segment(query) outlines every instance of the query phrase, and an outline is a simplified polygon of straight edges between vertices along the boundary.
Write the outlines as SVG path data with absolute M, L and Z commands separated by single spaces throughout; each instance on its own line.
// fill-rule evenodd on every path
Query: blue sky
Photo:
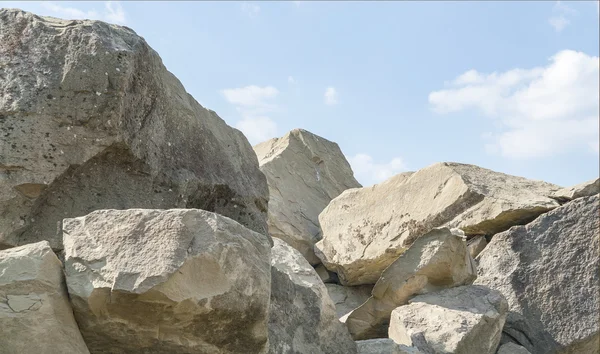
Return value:
M 167 68 L 180 79 L 188 91 L 203 105 L 216 111 L 229 124 L 242 130 L 253 144 L 301 127 L 338 143 L 350 161 L 359 181 L 368 186 L 401 171 L 418 169 L 440 161 L 453 161 L 473 164 L 503 172 L 567 186 L 598 177 L 599 57 L 598 2 L 522 2 L 518 1 L 484 2 L 137 2 L 4 2 L 3 7 L 18 7 L 38 14 L 66 18 L 92 18 L 125 25 L 135 30 L 160 54 Z

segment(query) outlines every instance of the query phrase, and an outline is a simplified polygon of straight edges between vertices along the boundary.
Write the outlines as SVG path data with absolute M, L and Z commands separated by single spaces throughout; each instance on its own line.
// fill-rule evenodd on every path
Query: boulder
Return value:
M 272 290 L 271 295 L 269 327 L 270 354 L 291 354 L 300 353 L 323 354 L 349 354 L 356 353 L 356 345 L 343 324 L 339 322 L 335 311 L 335 307 L 328 294 L 325 286 L 313 268 L 302 255 L 301 253 L 281 240 L 274 238 L 274 245 L 272 250 L 271 267 Z
M 389 329 L 389 337 L 399 344 L 412 345 L 427 353 L 438 354 L 494 354 L 499 344 L 508 306 L 507 302 L 500 292 L 481 286 L 464 286 L 418 296 L 410 300 L 408 305 L 398 307 L 392 312 Z
M 337 315 L 340 319 L 357 308 L 370 298 L 373 286 L 367 285 L 348 287 L 336 284 L 325 284 L 329 295 L 335 305 Z
M 468 241 L 467 243 L 467 247 L 470 254 L 472 258 L 474 258 L 486 247 L 487 243 L 486 237 L 481 235 L 480 236 L 476 236 Z
M 354 177 L 350 166 L 337 144 L 302 129 L 294 129 L 282 137 L 272 139 L 257 145 L 254 148 L 259 160 L 260 170 L 266 175 L 269 189 L 268 227 L 270 235 L 281 239 L 302 253 L 311 264 L 320 264 L 320 259 L 314 255 L 314 245 L 320 238 L 320 229 L 318 216 L 331 200 L 347 189 L 361 187 Z
M 321 279 L 324 283 L 337 283 L 338 279 L 336 274 L 327 270 L 322 264 L 320 264 L 315 267 L 315 270 Z
M 563 203 L 571 200 L 587 196 L 591 196 L 600 193 L 600 177 L 571 187 L 561 189 L 553 193 L 551 197 Z
M 319 216 L 324 238 L 316 244 L 316 252 L 328 269 L 337 273 L 343 285 L 373 284 L 378 280 L 381 273 L 419 237 L 436 227 L 459 227 L 470 237 L 477 235 L 493 235 L 514 225 L 527 223 L 539 215 L 558 206 L 558 202 L 547 196 L 560 188 L 548 183 L 507 175 L 471 165 L 452 163 L 438 163 L 415 172 L 397 175 L 380 184 L 371 187 L 347 190 L 329 204 Z
M 63 20 L 39 16 L 16 9 L 0 9 L 0 57 L 2 76 L 0 86 L 0 248 L 47 240 L 54 249 L 62 249 L 61 222 L 64 218 L 82 216 L 99 209 L 157 208 L 198 208 L 225 215 L 260 233 L 267 234 L 267 217 L 268 187 L 251 146 L 241 132 L 230 127 L 214 112 L 199 105 L 174 75 L 167 71 L 158 55 L 144 40 L 129 28 L 88 20 Z
M 202 210 L 191 209 L 153 210 L 132 209 L 128 210 L 100 210 L 78 218 L 65 219 L 63 223 L 66 280 L 76 319 L 91 353 L 265 353 L 268 349 L 268 314 L 270 291 L 270 245 L 264 235 L 257 233 L 226 217 Z
M 508 343 L 501 345 L 496 353 L 497 354 L 531 354 L 528 350 L 521 346 L 514 343 Z
M 421 352 L 416 348 L 398 344 L 392 340 L 388 338 L 384 338 L 380 339 L 373 339 L 358 341 L 356 341 L 358 352 L 358 354 L 421 354 Z
M 35 243 L 0 251 L 0 353 L 38 354 L 45 353 L 84 354 L 89 352 L 84 342 L 74 318 L 65 286 L 62 265 L 47 241 Z
M 478 256 L 479 276 L 476 282 L 498 290 L 507 297 L 511 312 L 515 313 L 505 326 L 504 333 L 534 354 L 561 353 L 581 353 L 592 354 L 600 352 L 599 331 L 600 296 L 597 288 L 600 282 L 598 252 L 600 245 L 599 195 L 577 199 L 541 216 L 528 225 L 515 227 L 505 232 L 495 235 L 484 251 Z
M 409 299 L 414 295 L 472 283 L 475 278 L 476 271 L 474 263 L 467 250 L 466 243 L 460 230 L 450 230 L 446 228 L 440 228 L 431 231 L 418 239 L 413 245 L 385 270 L 373 289 L 371 297 L 362 305 L 350 313 L 345 322 L 350 332 L 355 340 L 386 337 L 391 312 L 397 307 L 408 303 Z

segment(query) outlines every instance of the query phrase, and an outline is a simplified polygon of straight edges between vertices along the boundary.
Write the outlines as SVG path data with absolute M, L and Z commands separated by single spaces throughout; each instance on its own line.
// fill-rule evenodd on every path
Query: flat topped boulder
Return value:
M 596 178 L 596 179 L 588 181 L 569 187 L 561 189 L 553 193 L 551 197 L 561 202 L 566 202 L 575 199 L 587 196 L 591 196 L 600 193 L 600 178 Z
M 331 200 L 347 189 L 361 187 L 354 177 L 350 166 L 337 144 L 302 129 L 294 129 L 280 138 L 274 138 L 253 147 L 259 159 L 260 169 L 267 177 L 270 195 L 268 211 L 268 227 L 270 235 L 281 239 L 302 253 L 312 265 L 320 263 L 313 250 L 314 245 L 320 238 L 320 229 L 318 216 Z
M 150 210 L 141 209 L 123 210 L 100 210 L 82 217 L 66 219 L 63 224 L 66 281 L 75 316 L 82 334 L 92 353 L 266 353 L 268 349 L 268 313 L 270 289 L 270 245 L 264 235 L 255 232 L 230 219 L 214 213 L 195 209 Z
M 12 9 L 0 9 L 0 59 L 2 76 L 0 86 L 0 248 L 45 240 L 55 249 L 62 249 L 60 225 L 63 218 L 82 216 L 99 209 L 158 208 L 198 208 L 225 215 L 260 233 L 267 234 L 266 214 L 268 197 L 267 184 L 251 146 L 241 132 L 228 126 L 216 113 L 201 106 L 186 91 L 178 79 L 166 69 L 157 53 L 130 28 L 90 20 L 61 20 Z
M 329 270 L 337 272 L 343 285 L 374 284 L 382 272 L 418 238 L 434 228 L 443 226 L 460 228 L 470 237 L 477 235 L 491 235 L 515 225 L 527 223 L 542 213 L 559 206 L 558 202 L 548 196 L 561 187 L 549 183 L 503 174 L 475 166 L 455 163 L 438 163 L 413 173 L 400 174 L 372 187 L 347 190 L 330 203 L 319 216 L 323 237 L 316 245 L 316 253 Z

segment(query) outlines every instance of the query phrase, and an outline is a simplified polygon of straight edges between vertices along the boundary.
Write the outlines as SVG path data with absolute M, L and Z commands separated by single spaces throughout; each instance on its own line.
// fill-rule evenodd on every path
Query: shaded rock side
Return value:
M 528 350 L 521 346 L 513 343 L 508 343 L 501 345 L 496 353 L 497 354 L 531 354 Z
M 467 246 L 469 252 L 472 258 L 474 258 L 478 256 L 483 250 L 487 245 L 487 241 L 485 236 L 476 236 L 468 241 Z
M 467 250 L 464 234 L 459 230 L 450 230 L 446 228 L 440 228 L 431 231 L 417 240 L 413 245 L 385 270 L 373 289 L 371 297 L 363 304 L 349 314 L 345 322 L 350 332 L 355 340 L 386 337 L 391 312 L 397 307 L 408 303 L 409 299 L 415 295 L 443 289 L 472 283 L 477 275 L 474 263 Z
M 272 286 L 269 325 L 270 354 L 301 354 L 305 353 L 318 354 L 349 354 L 356 353 L 356 345 L 343 324 L 338 320 L 333 303 L 329 297 L 325 286 L 313 268 L 300 253 L 282 240 L 275 238 L 271 261 Z
M 149 210 L 132 209 L 128 210 L 100 210 L 79 218 L 65 219 L 63 225 L 66 279 L 77 322 L 91 353 L 266 353 L 268 349 L 268 311 L 270 292 L 270 246 L 265 236 L 248 229 L 233 220 L 211 212 L 193 209 Z
M 461 228 L 470 237 L 477 235 L 493 235 L 514 225 L 527 223 L 542 213 L 559 206 L 558 202 L 547 196 L 561 187 L 547 183 L 504 174 L 471 165 L 452 163 L 438 163 L 413 173 L 400 174 L 372 187 L 347 190 L 329 204 L 319 216 L 324 238 L 316 244 L 316 252 L 328 269 L 337 273 L 343 285 L 374 284 L 383 271 L 419 237 L 434 228 L 443 226 Z
M 348 287 L 336 284 L 325 284 L 330 297 L 335 305 L 337 315 L 340 319 L 354 310 L 368 300 L 374 287 L 370 285 L 365 285 L 352 287 Z
M 386 338 L 380 339 L 373 339 L 358 341 L 356 341 L 358 352 L 358 354 L 423 354 L 416 348 L 407 346 L 395 343 L 392 339 Z
M 35 243 L 0 251 L 0 354 L 51 354 L 55 353 L 76 354 L 84 354 L 89 353 L 75 321 L 65 286 L 62 265 L 47 241 Z
M 350 166 L 337 144 L 302 129 L 294 129 L 280 138 L 275 138 L 254 146 L 259 161 L 260 169 L 267 178 L 269 189 L 268 227 L 270 235 L 281 239 L 302 253 L 305 258 L 313 265 L 320 263 L 319 258 L 314 255 L 314 245 L 320 238 L 320 229 L 318 216 L 331 200 L 347 189 L 361 187 L 354 177 Z
M 130 28 L 90 20 L 61 20 L 12 9 L 0 9 L 0 16 L 0 188 L 0 248 L 45 240 L 55 249 L 62 249 L 61 222 L 63 218 L 81 216 L 98 209 L 156 208 L 198 208 L 225 215 L 260 233 L 267 234 L 267 216 L 268 188 L 252 148 L 242 133 L 228 126 L 216 113 L 201 106 L 185 90 L 179 80 L 166 69 L 157 53 Z
M 599 196 L 595 196 L 577 199 L 541 216 L 528 225 L 515 227 L 494 236 L 490 243 L 478 257 L 479 277 L 476 282 L 498 290 L 505 295 L 514 315 L 510 316 L 503 330 L 507 336 L 534 354 L 571 353 L 600 353 L 599 330 L 600 297 L 598 287 L 600 280 L 598 272 L 599 264 L 598 260 L 600 231 L 599 210 Z
M 481 286 L 464 286 L 419 296 L 410 300 L 408 305 L 398 307 L 392 312 L 389 329 L 389 337 L 399 344 L 414 345 L 425 353 L 438 354 L 494 354 L 499 343 L 508 308 L 507 302 L 500 292 Z

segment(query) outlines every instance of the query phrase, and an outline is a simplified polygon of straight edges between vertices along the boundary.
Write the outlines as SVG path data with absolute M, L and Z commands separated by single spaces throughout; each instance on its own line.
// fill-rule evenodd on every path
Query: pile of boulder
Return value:
M 252 147 L 240 132 L 228 126 L 216 113 L 197 104 L 144 40 L 128 28 L 89 20 L 66 21 L 12 9 L 0 9 L 0 321 L 0 354 L 108 353 L 431 354 L 539 354 L 600 353 L 599 226 L 600 179 L 567 188 L 501 173 L 471 165 L 447 162 L 400 174 L 371 187 L 361 187 L 337 144 L 300 128 Z

